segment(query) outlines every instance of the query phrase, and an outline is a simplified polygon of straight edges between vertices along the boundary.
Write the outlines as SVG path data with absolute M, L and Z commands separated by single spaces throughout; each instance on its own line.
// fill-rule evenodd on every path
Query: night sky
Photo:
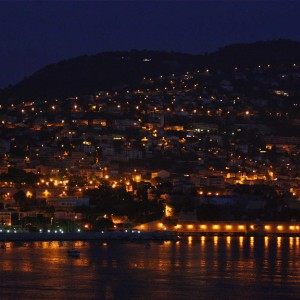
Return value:
M 211 0 L 201 1 L 141 1 L 32 1 L 0 1 L 0 88 L 17 82 L 26 76 L 48 64 L 85 54 L 93 54 L 105 51 L 140 49 L 169 50 L 190 53 L 200 53 L 214 51 L 223 46 L 234 43 L 249 42 L 286 38 L 300 41 L 300 1 L 264 1 L 246 0 L 232 1 L 228 0 L 216 1 Z

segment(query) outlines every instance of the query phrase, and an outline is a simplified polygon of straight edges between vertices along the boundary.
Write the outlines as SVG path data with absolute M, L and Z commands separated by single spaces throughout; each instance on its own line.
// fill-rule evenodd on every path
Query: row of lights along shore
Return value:
M 224 225 L 216 224 L 209 224 L 211 225 L 205 224 L 196 225 L 190 224 L 186 225 L 178 224 L 174 226 L 171 227 L 166 225 L 162 223 L 159 223 L 158 226 L 161 229 L 168 230 L 166 229 L 185 230 L 190 231 L 188 230 L 203 231 L 207 230 L 216 231 L 224 231 L 224 230 L 228 231 L 239 230 L 237 231 L 253 230 L 257 230 L 258 226 L 253 224 L 251 225 L 247 225 L 243 224 L 237 225 L 228 224 Z M 298 225 L 286 225 L 288 226 L 280 225 L 264 225 L 260 228 L 269 231 L 275 231 L 273 230 L 280 231 L 288 230 L 291 231 L 298 231 L 300 230 L 300 226 Z M 142 229 L 144 229 L 145 225 L 141 225 Z

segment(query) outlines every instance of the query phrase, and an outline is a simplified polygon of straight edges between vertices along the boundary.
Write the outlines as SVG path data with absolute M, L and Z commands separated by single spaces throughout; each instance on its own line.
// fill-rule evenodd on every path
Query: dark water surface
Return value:
M 150 249 L 146 248 L 144 243 L 137 243 L 113 241 L 109 242 L 76 242 L 76 246 L 81 252 L 81 259 L 67 257 L 66 251 L 70 245 L 66 242 L 7 243 L 6 250 L 0 249 L 0 299 L 158 299 L 237 299 L 241 300 L 250 299 L 300 299 L 300 237 L 201 237 L 193 238 L 189 237 L 178 242 L 151 243 Z

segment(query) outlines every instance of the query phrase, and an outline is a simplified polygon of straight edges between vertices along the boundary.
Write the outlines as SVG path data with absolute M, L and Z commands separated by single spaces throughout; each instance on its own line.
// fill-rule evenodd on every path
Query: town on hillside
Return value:
M 196 220 L 217 221 L 259 220 L 282 221 L 300 220 L 300 112 L 299 105 L 300 67 L 295 64 L 281 65 L 259 65 L 249 68 L 235 67 L 229 70 L 210 69 L 188 70 L 184 73 L 142 78 L 138 88 L 119 86 L 112 90 L 99 90 L 93 94 L 61 98 L 7 99 L 0 107 L 0 231 L 19 230 L 40 231 L 69 231 L 131 228 L 140 224 L 157 220 L 176 225 L 181 217 L 191 213 Z M 143 63 L 147 64 L 151 59 L 144 56 Z

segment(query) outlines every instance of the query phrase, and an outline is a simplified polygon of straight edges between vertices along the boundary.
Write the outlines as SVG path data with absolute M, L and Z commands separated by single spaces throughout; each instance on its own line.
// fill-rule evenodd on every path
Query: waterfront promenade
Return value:
M 279 236 L 300 236 L 300 222 L 269 222 L 263 221 L 241 222 L 236 221 L 228 222 L 223 221 L 207 222 L 182 222 L 175 225 L 169 225 L 165 224 L 160 221 L 153 222 L 139 225 L 132 230 L 112 231 L 69 232 L 65 233 L 57 232 L 0 232 L 0 242 L 13 241 L 74 241 L 79 240 L 83 241 L 98 240 L 176 240 L 178 237 L 191 236 L 222 235 L 229 236 L 233 235 L 238 236 L 268 236 L 272 235 Z
M 176 231 L 172 232 L 160 231 L 150 232 L 145 232 L 137 230 L 126 230 L 124 231 L 108 231 L 86 232 L 79 232 L 57 233 L 52 233 L 44 232 L 46 233 L 34 232 L 18 232 L 0 233 L 0 242 L 19 241 L 81 241 L 104 240 L 146 240 L 177 240 L 178 238 Z
M 175 225 L 171 225 L 162 221 L 156 221 L 139 225 L 134 228 L 138 230 L 153 231 L 159 230 L 164 231 L 176 231 L 180 236 L 191 235 L 236 235 L 245 236 L 243 235 L 254 236 L 274 235 L 283 236 L 300 236 L 300 222 L 292 221 L 288 222 L 272 221 L 195 221 L 181 220 Z

